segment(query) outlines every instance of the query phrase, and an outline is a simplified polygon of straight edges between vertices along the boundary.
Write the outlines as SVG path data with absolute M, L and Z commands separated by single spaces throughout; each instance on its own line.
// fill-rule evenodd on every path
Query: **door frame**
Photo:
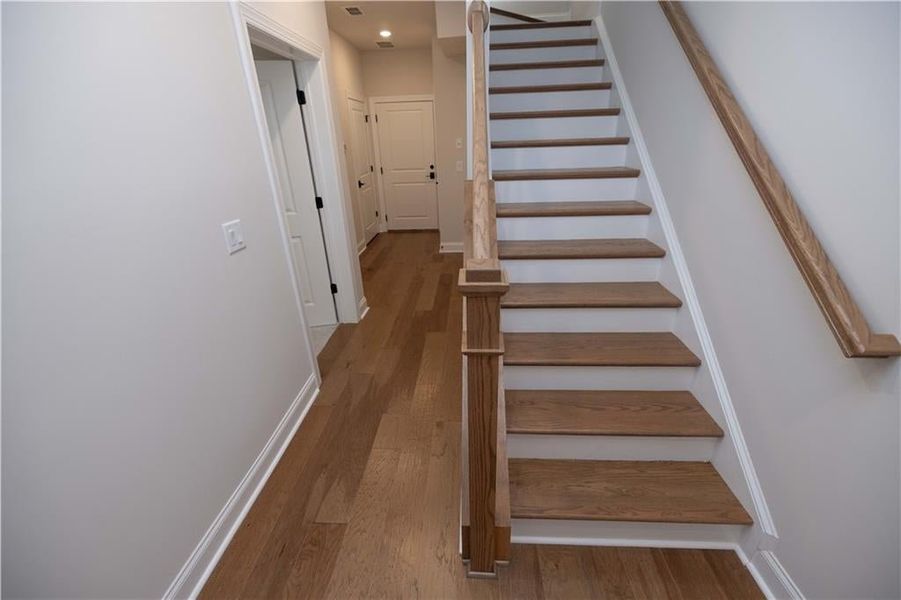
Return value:
M 326 249 L 334 282 L 339 289 L 335 296 L 338 322 L 358 322 L 369 309 L 362 288 L 362 279 L 356 253 L 356 243 L 348 210 L 346 183 L 342 174 L 338 142 L 334 128 L 324 124 L 334 123 L 333 109 L 330 98 L 324 50 L 320 45 L 283 26 L 248 2 L 230 3 L 230 9 L 238 40 L 240 59 L 266 166 L 274 208 L 277 215 L 290 278 L 294 287 L 296 302 L 304 328 L 308 331 L 307 321 L 303 313 L 303 304 L 295 274 L 289 239 L 281 208 L 283 204 L 260 90 L 258 84 L 251 44 L 257 45 L 293 61 L 295 73 L 308 98 L 307 108 L 310 118 L 306 124 L 309 141 L 310 157 L 318 192 L 325 200 L 321 215 Z M 306 342 L 314 359 L 316 357 L 308 334 Z M 317 377 L 321 383 L 318 366 L 314 360 Z
M 370 117 L 372 114 L 370 102 L 364 97 L 357 97 L 348 90 L 345 94 L 344 101 L 348 119 L 348 129 L 352 132 L 350 101 L 360 102 Z M 374 118 L 367 121 L 366 134 L 366 141 L 369 145 L 370 155 L 374 166 L 378 164 L 378 158 L 373 147 L 373 142 Z M 382 206 L 379 202 L 379 194 L 378 189 L 379 173 L 373 170 L 373 188 L 375 191 L 377 204 L 380 212 L 377 224 L 376 235 L 382 232 L 381 225 Z M 362 254 L 368 246 L 370 240 L 366 240 L 365 222 L 362 224 L 364 240 L 362 246 L 357 246 L 358 255 Z M 355 201 L 355 207 L 360 205 L 358 191 L 350 182 L 351 178 L 348 178 L 348 184 L 350 187 L 350 192 Z
M 375 115 L 377 103 L 420 102 L 426 101 L 431 102 L 432 110 L 434 154 L 437 168 L 437 126 L 434 94 L 421 94 L 417 95 L 375 96 L 369 98 L 369 109 L 370 115 Z M 379 233 L 388 231 L 386 196 L 384 188 L 378 128 L 374 125 L 371 129 L 373 149 L 375 153 L 376 163 L 380 168 L 377 174 L 378 185 L 377 190 L 380 214 L 379 227 Z M 438 193 L 436 189 L 436 230 L 440 230 L 440 213 L 437 206 Z

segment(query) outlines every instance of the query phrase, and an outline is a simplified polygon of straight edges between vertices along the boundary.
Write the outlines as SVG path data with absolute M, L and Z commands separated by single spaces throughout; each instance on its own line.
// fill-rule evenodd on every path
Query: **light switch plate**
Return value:
M 456 161 L 456 171 L 458 172 L 462 172 L 463 170 L 463 161 Z
M 234 220 L 221 225 L 226 242 L 228 254 L 233 254 L 245 248 L 246 245 L 240 220 Z

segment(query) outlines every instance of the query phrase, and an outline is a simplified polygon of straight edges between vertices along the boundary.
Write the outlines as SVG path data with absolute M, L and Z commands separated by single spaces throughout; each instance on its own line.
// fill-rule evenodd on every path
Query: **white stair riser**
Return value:
M 607 116 L 511 119 L 491 119 L 490 124 L 490 131 L 491 139 L 496 140 L 555 139 L 562 138 L 591 137 L 606 137 L 615 136 L 619 115 Z
M 617 390 L 690 390 L 698 369 L 694 367 L 572 367 L 504 365 L 504 384 L 506 389 L 532 389 Z
M 566 109 L 610 108 L 610 90 L 586 90 L 584 91 L 550 92 L 542 92 L 491 94 L 489 98 L 489 111 L 505 111 L 545 110 Z
M 491 25 L 522 24 L 525 22 L 522 20 L 498 14 L 491 13 L 489 19 L 490 26 Z
M 581 60 L 598 58 L 598 45 L 566 46 L 520 49 L 507 49 L 489 50 L 489 65 L 540 61 Z
M 674 322 L 676 309 L 658 308 L 651 309 L 639 308 L 550 308 L 534 309 L 508 308 L 501 311 L 501 330 L 506 332 L 640 332 L 671 331 Z
M 522 217 L 497 219 L 498 231 L 498 240 L 531 240 L 617 238 L 645 237 L 648 229 L 648 215 L 629 216 L 550 217 Z
M 610 546 L 659 547 L 725 549 L 733 549 L 748 527 L 737 525 L 658 523 L 533 519 L 512 519 L 512 542 L 517 543 Z
M 624 436 L 588 435 L 544 435 L 507 433 L 507 453 L 510 458 L 653 461 L 663 460 L 680 461 L 710 461 L 713 455 L 719 438 L 685 437 Z
M 528 202 L 573 201 L 636 200 L 636 191 L 638 178 L 609 178 L 605 179 L 530 180 L 495 181 L 495 189 L 498 202 Z
M 647 258 L 636 258 L 634 259 L 579 259 L 549 260 L 543 259 L 505 260 L 501 261 L 510 281 L 515 283 L 566 282 L 611 282 L 634 281 L 656 281 L 659 273 L 661 259 Z
M 491 165 L 493 169 L 502 170 L 533 169 L 561 169 L 572 168 L 617 167 L 625 166 L 627 145 L 623 144 L 613 145 L 551 147 L 527 148 L 496 148 L 491 150 Z
M 584 39 L 598 36 L 596 30 L 591 26 L 579 26 L 577 27 L 564 27 L 514 30 L 490 30 L 490 37 L 491 43 L 518 42 L 572 39 Z M 492 16 L 492 24 L 499 24 L 494 22 L 494 16 Z
M 605 69 L 599 66 L 591 66 L 587 67 L 563 68 L 550 68 L 496 71 L 489 71 L 489 86 L 543 85 L 573 83 L 599 82 L 604 81 Z

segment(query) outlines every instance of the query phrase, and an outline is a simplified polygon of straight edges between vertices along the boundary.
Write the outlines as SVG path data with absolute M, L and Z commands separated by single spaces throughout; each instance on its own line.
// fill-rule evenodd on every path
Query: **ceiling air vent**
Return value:
M 393 48 L 395 47 L 393 43 L 389 41 L 377 41 L 376 44 L 379 48 Z
M 351 15 L 354 16 L 359 16 L 363 15 L 363 11 L 358 7 L 354 6 L 348 6 L 343 8 Z

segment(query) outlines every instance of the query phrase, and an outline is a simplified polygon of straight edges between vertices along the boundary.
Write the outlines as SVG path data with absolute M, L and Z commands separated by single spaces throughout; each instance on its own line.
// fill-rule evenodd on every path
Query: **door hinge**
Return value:
M 380 169 L 380 174 L 384 174 L 383 168 L 381 166 Z
M 338 292 L 338 288 L 336 284 L 335 283 L 331 283 L 330 285 L 331 293 L 333 294 L 337 294 Z
M 373 166 L 371 164 L 370 166 L 370 171 L 373 172 L 374 170 Z
M 322 197 L 316 196 L 315 198 L 315 202 L 317 209 L 321 209 L 325 206 L 324 205 Z
M 368 123 L 369 121 L 369 115 L 364 115 L 364 122 Z
M 379 115 L 375 114 L 375 122 L 378 123 L 379 121 L 378 116 Z
M 307 104 L 306 103 L 306 97 L 304 91 L 298 89 L 297 92 L 297 98 L 298 104 L 302 106 Z
M 378 217 L 379 215 L 379 211 L 375 211 L 375 216 Z

